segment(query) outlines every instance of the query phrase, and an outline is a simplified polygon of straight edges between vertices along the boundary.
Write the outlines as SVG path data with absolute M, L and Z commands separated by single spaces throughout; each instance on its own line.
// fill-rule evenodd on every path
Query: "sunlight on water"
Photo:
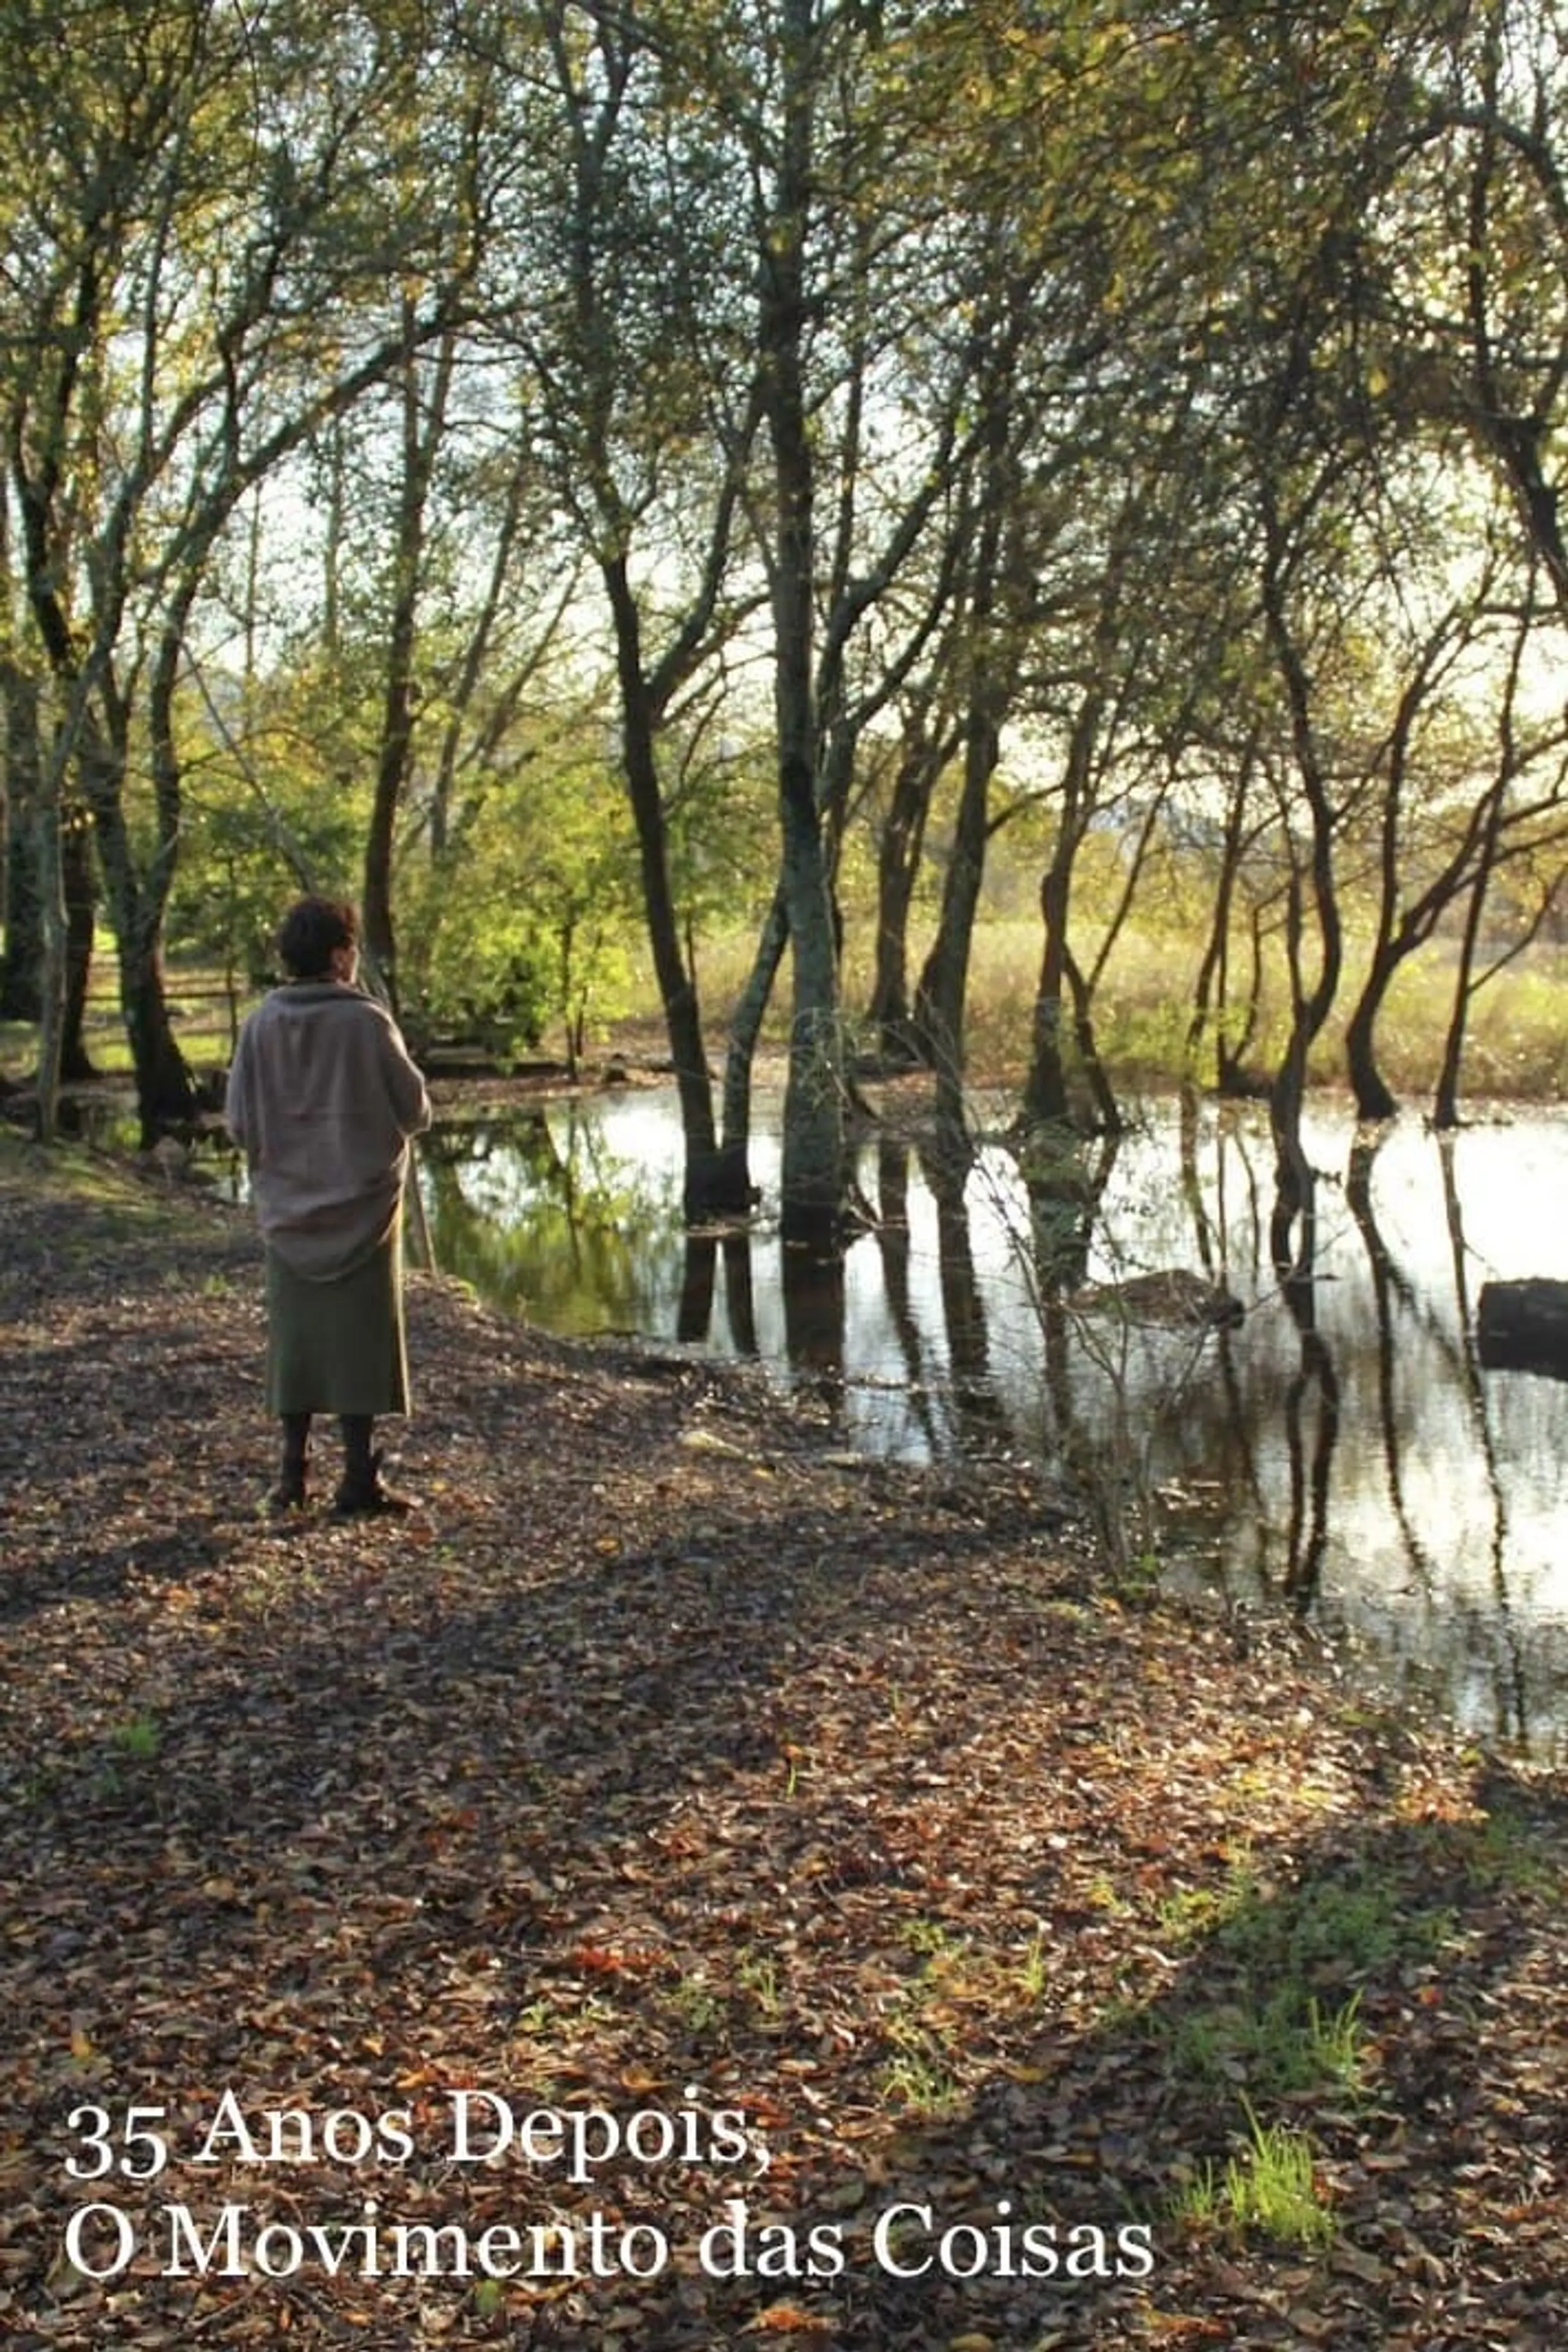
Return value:
M 1354 1636 L 1406 1683 L 1479 1733 L 1549 1743 L 1568 1728 L 1568 1568 L 1561 1485 L 1568 1449 L 1568 1381 L 1479 1369 L 1471 1338 L 1481 1284 L 1531 1275 L 1568 1277 L 1568 1119 L 1538 1113 L 1476 1125 L 1444 1143 L 1416 1120 L 1359 1137 L 1348 1118 L 1319 1111 L 1305 1130 L 1319 1181 L 1319 1241 L 1310 1288 L 1288 1300 L 1267 1261 L 1273 1160 L 1265 1119 L 1254 1109 L 1204 1108 L 1183 1146 L 1176 1106 L 1158 1106 L 1113 1154 L 1092 1221 L 1071 1202 L 1032 1201 L 1009 1150 L 987 1147 L 957 1202 L 941 1197 L 917 1151 L 887 1140 L 860 1148 L 856 1177 L 872 1223 L 827 1267 L 783 1251 L 773 1222 L 780 1157 L 771 1105 L 751 1157 L 764 1209 L 746 1234 L 688 1237 L 679 1223 L 680 1139 L 673 1094 L 660 1089 L 555 1105 L 507 1125 L 447 1131 L 433 1139 L 425 1184 L 440 1260 L 500 1303 L 563 1333 L 619 1330 L 762 1361 L 778 1380 L 815 1394 L 844 1447 L 920 1461 L 984 1450 L 1121 1482 L 1128 1512 L 1156 1498 L 1161 1556 L 1177 1580 L 1220 1586 L 1238 1606 L 1293 1605 Z M 1111 1311 L 1056 1310 L 1038 1275 L 1042 1241 L 1071 1256 L 1069 1290 L 1184 1269 L 1227 1288 L 1247 1311 L 1240 1326 L 1201 1337 Z

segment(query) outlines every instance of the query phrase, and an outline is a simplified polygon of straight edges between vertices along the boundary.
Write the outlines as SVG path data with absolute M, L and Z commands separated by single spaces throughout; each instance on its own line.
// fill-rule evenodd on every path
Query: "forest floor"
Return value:
M 162 1175 L 0 1139 L 0 2334 L 12 2348 L 497 2345 L 638 2352 L 764 2342 L 875 2352 L 1175 2345 L 1482 2347 L 1568 2343 L 1568 1984 L 1563 1952 L 1568 1781 L 1373 1706 L 1294 1635 L 1113 1588 L 1051 1494 L 1016 1469 L 934 1474 L 850 1463 L 758 1381 L 657 1352 L 556 1344 L 419 1274 L 409 1284 L 416 1403 L 395 1472 L 422 1499 L 406 1521 L 268 1523 L 258 1248 L 245 1217 Z

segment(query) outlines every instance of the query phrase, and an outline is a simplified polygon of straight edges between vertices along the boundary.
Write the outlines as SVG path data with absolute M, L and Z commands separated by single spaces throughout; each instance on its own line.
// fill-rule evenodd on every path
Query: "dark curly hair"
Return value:
M 294 980 L 318 980 L 329 977 L 331 955 L 339 949 L 358 947 L 360 919 L 353 903 L 308 895 L 290 907 L 276 935 L 277 952 L 286 971 Z

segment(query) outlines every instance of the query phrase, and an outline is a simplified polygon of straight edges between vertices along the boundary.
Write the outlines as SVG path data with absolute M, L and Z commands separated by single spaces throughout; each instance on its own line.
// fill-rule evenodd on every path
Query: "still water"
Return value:
M 503 1123 L 444 1129 L 430 1139 L 424 1189 L 438 1260 L 491 1299 L 561 1333 L 622 1331 L 761 1361 L 776 1380 L 817 1397 L 846 1449 L 925 1461 L 967 1453 L 1009 1454 L 1077 1475 L 1137 1552 L 1156 1548 L 1171 1580 L 1218 1589 L 1242 1608 L 1292 1607 L 1343 1636 L 1388 1679 L 1479 1736 L 1521 1740 L 1541 1752 L 1568 1745 L 1568 1381 L 1479 1368 L 1472 1338 L 1481 1284 L 1534 1275 L 1568 1279 L 1568 1116 L 1506 1113 L 1440 1139 L 1414 1119 L 1368 1132 L 1331 1109 L 1310 1117 L 1305 1139 L 1321 1183 L 1312 1281 L 1285 1297 L 1268 1262 L 1273 1156 L 1263 1115 L 1247 1107 L 1154 1107 L 1098 1169 L 1096 1207 L 1032 1200 L 1006 1148 L 987 1147 L 955 1197 L 909 1144 L 867 1140 L 856 1170 L 868 1227 L 827 1267 L 784 1249 L 771 1216 L 779 1172 L 776 1108 L 761 1103 L 751 1167 L 764 1202 L 743 1234 L 687 1236 L 679 1219 L 680 1139 L 673 1093 L 656 1089 L 557 1103 Z M 1079 1249 L 1072 1282 L 1105 1285 L 1180 1267 L 1225 1286 L 1247 1310 L 1235 1328 L 1198 1335 L 1079 1305 L 1063 1311 L 1037 1279 L 1043 1241 Z

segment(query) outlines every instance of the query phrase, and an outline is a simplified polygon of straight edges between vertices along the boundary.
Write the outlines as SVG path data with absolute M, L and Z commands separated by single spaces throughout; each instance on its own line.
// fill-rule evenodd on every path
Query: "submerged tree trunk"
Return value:
M 732 1173 L 744 1180 L 750 1148 L 752 1069 L 763 1024 L 788 940 L 788 921 L 782 884 L 775 890 L 763 923 L 751 970 L 731 1014 L 725 1057 L 722 1101 L 722 1150 L 728 1157 Z M 748 1186 L 748 1200 L 755 1198 Z
M 1458 1124 L 1458 1084 L 1470 1004 L 1479 989 L 1533 940 L 1554 902 L 1557 886 L 1554 881 L 1545 887 L 1533 915 L 1516 940 L 1483 972 L 1477 974 L 1484 908 L 1497 863 L 1497 843 L 1502 822 L 1502 793 L 1500 786 L 1494 793 L 1487 810 L 1482 844 L 1469 893 L 1455 978 L 1451 1010 L 1434 1103 L 1433 1124 L 1440 1129 L 1450 1129 Z
M 940 1151 L 955 1167 L 963 1163 L 970 1149 L 964 1105 L 966 1059 L 964 1033 L 968 979 L 988 840 L 990 790 L 1000 756 L 1001 729 L 1016 649 L 999 635 L 998 621 L 1005 625 L 1005 577 L 1013 568 L 1008 557 L 1016 553 L 1020 503 L 1014 402 L 1015 326 L 1002 335 L 986 371 L 981 392 L 984 436 L 979 453 L 979 524 L 969 579 L 968 655 L 963 677 L 963 778 L 938 929 L 917 996 L 916 1024 L 935 1075 L 935 1115 Z
M 1209 931 L 1194 983 L 1192 1008 L 1185 1034 L 1184 1055 L 1188 1075 L 1197 1080 L 1200 1052 L 1212 1023 L 1215 1034 L 1216 1084 L 1222 1083 L 1226 1049 L 1226 1021 L 1231 920 L 1240 875 L 1246 807 L 1256 750 L 1256 735 L 1247 745 L 1236 782 L 1228 796 Z
M 935 1078 L 935 1118 L 944 1149 L 962 1158 L 966 1140 L 964 1026 L 968 972 L 984 871 L 990 786 L 999 755 L 999 729 L 990 678 L 977 678 L 965 730 L 964 772 L 938 929 L 917 993 L 916 1027 Z
M 1369 973 L 1345 1031 L 1347 1074 L 1360 1120 L 1383 1122 L 1396 1116 L 1398 1102 L 1383 1076 L 1377 1062 L 1375 1040 L 1377 1021 L 1400 959 L 1387 954 L 1374 954 Z
M 846 1198 L 845 1075 L 837 994 L 837 965 L 830 900 L 814 796 L 803 791 L 797 772 L 780 795 L 784 845 L 782 884 L 793 952 L 793 999 L 785 1098 L 781 1191 L 783 1226 L 786 1239 L 822 1240 L 837 1223 Z
M 1091 984 L 1068 948 L 1065 961 L 1066 974 L 1073 1007 L 1075 1052 L 1095 1106 L 1097 1129 L 1102 1135 L 1121 1134 L 1125 1124 L 1098 1045 L 1093 1018 Z
M 782 891 L 792 950 L 793 986 L 781 1186 L 784 1238 L 821 1239 L 837 1225 L 847 1190 L 843 1047 L 829 870 L 817 792 L 816 710 L 813 680 L 813 599 L 816 554 L 814 460 L 804 381 L 806 325 L 805 257 L 811 193 L 816 37 L 815 0 L 782 0 L 783 126 L 774 205 L 763 252 L 761 329 L 775 509 L 772 572 Z
M 1292 856 L 1286 936 L 1291 992 L 1291 1027 L 1269 1091 L 1270 1121 L 1277 1154 L 1277 1189 L 1269 1234 L 1273 1265 L 1282 1280 L 1310 1279 L 1316 1246 L 1313 1176 L 1300 1134 L 1310 1052 L 1337 993 L 1342 961 L 1342 931 L 1333 861 L 1335 820 L 1311 716 L 1311 684 L 1287 612 L 1288 550 L 1271 492 L 1265 491 L 1266 558 L 1262 598 L 1267 634 L 1280 671 L 1289 706 L 1295 761 L 1311 827 L 1305 876 Z M 1315 983 L 1309 987 L 1304 966 L 1305 883 L 1309 883 L 1317 934 L 1318 969 Z
M 908 719 L 894 777 L 889 803 L 878 842 L 878 886 L 874 972 L 867 1014 L 881 1052 L 911 1061 L 923 1058 L 918 1026 L 912 1016 L 908 981 L 909 928 L 932 791 L 952 746 L 931 738 L 917 715 Z
M 1063 1006 L 1068 971 L 1068 929 L 1074 869 L 1086 826 L 1095 746 L 1106 702 L 1106 686 L 1098 677 L 1083 696 L 1069 740 L 1063 776 L 1061 811 L 1050 859 L 1041 880 L 1039 898 L 1043 931 L 1041 960 L 1033 1011 L 1030 1066 L 1023 1093 L 1022 1114 L 1026 1123 L 1064 1128 L 1073 1123 L 1066 1060 Z M 1111 567 L 1096 630 L 1096 643 L 1108 649 L 1113 642 L 1113 617 L 1118 601 L 1119 568 Z
M 1062 1005 L 1066 964 L 1066 929 L 1071 860 L 1065 817 L 1054 855 L 1041 884 L 1040 901 L 1043 929 L 1042 956 L 1033 1007 L 1030 1066 L 1024 1091 L 1022 1109 L 1026 1122 L 1048 1127 L 1068 1125 L 1070 1115 L 1062 1036 Z
M 602 567 L 615 625 L 622 715 L 624 772 L 637 831 L 647 932 L 676 1076 L 684 1147 L 683 1208 L 688 1220 L 744 1212 L 751 1204 L 745 1150 L 720 1150 L 696 982 L 683 948 L 679 916 L 670 882 L 664 805 L 658 777 L 654 710 L 642 660 L 640 619 L 624 557 L 617 555 Z

